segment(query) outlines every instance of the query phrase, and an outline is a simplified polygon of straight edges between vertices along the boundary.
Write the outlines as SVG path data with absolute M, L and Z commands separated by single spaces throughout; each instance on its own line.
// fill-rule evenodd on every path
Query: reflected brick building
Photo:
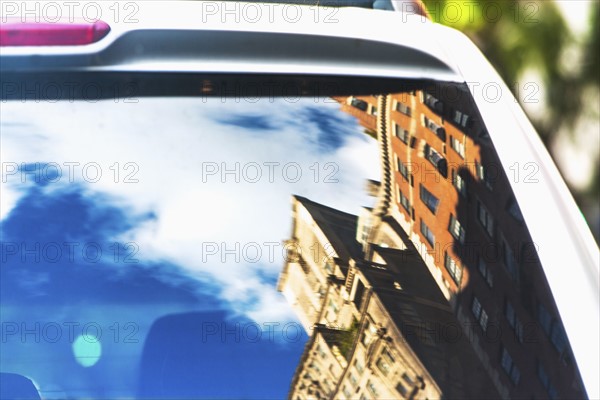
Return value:
M 343 110 L 356 117 L 367 133 L 377 137 L 381 151 L 382 182 L 371 182 L 370 190 L 377 194 L 377 205 L 355 217 L 298 197 L 294 199 L 294 225 L 292 239 L 298 250 L 284 268 L 279 287 L 293 305 L 311 338 L 292 384 L 290 398 L 580 398 L 586 395 L 545 276 L 509 183 L 465 86 L 437 86 L 423 90 L 392 95 L 337 98 Z M 462 329 L 454 341 L 451 333 L 456 326 Z M 536 179 L 531 172 L 526 179 Z

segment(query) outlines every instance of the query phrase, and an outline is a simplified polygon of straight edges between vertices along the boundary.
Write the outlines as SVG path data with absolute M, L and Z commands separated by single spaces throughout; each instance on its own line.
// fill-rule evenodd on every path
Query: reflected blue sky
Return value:
M 288 237 L 291 225 L 290 196 L 297 193 L 353 213 L 371 202 L 363 190 L 365 178 L 378 178 L 377 147 L 352 117 L 340 113 L 338 104 L 305 99 L 298 102 L 228 103 L 190 99 L 143 99 L 137 104 L 97 103 L 3 104 L 1 160 L 18 165 L 17 171 L 2 169 L 2 265 L 0 272 L 2 339 L 0 370 L 29 376 L 47 398 L 74 397 L 110 398 L 115 396 L 172 397 L 284 398 L 307 335 L 294 335 L 296 319 L 275 285 L 284 261 L 280 248 L 271 259 L 265 252 L 257 261 L 216 254 L 206 258 L 206 243 L 215 243 L 227 250 L 250 243 L 280 243 Z M 260 181 L 234 180 L 223 174 L 204 175 L 208 163 L 226 168 L 266 162 L 281 166 L 270 181 L 265 174 Z M 73 355 L 73 341 L 84 331 L 92 339 L 100 329 L 101 358 L 86 368 Z M 66 163 L 97 164 L 103 175 L 96 182 L 80 172 L 68 176 Z M 296 181 L 283 174 L 283 165 L 296 162 L 303 175 Z M 63 167 L 61 174 L 47 166 L 53 163 Z M 325 176 L 334 172 L 335 183 L 325 182 Z M 124 182 L 131 171 L 137 183 Z M 256 341 L 256 326 L 263 328 L 260 339 Z M 135 163 L 136 171 L 126 169 L 127 163 Z M 326 170 L 327 163 L 336 165 L 337 170 Z
M 268 130 L 273 130 L 277 128 L 272 125 L 268 117 L 263 115 L 239 115 L 232 115 L 220 121 L 224 124 L 231 125 L 241 128 L 245 130 L 249 130 L 262 132 Z

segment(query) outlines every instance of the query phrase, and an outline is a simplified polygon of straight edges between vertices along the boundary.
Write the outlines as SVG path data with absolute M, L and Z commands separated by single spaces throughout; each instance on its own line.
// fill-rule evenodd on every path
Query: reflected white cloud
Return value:
M 296 103 L 262 101 L 255 103 L 199 99 L 142 99 L 136 104 L 113 103 L 7 103 L 3 105 L 2 159 L 4 163 L 55 163 L 62 169 L 59 176 L 50 174 L 53 181 L 40 188 L 47 195 L 82 188 L 88 200 L 121 208 L 133 216 L 152 214 L 153 218 L 110 240 L 138 243 L 140 261 L 169 263 L 180 267 L 192 276 L 220 289 L 220 295 L 235 313 L 244 314 L 258 321 L 295 319 L 281 295 L 275 292 L 274 282 L 283 264 L 282 242 L 290 233 L 290 195 L 299 194 L 355 214 L 360 206 L 372 203 L 363 190 L 365 178 L 379 179 L 376 142 L 366 136 L 353 118 L 340 112 L 338 103 L 306 98 Z M 2 218 L 6 218 L 38 176 L 12 171 L 3 167 L 2 194 Z M 246 120 L 248 127 L 240 126 L 240 116 L 261 116 L 259 121 Z M 319 120 L 323 114 L 336 117 L 327 123 Z M 16 129 L 10 124 L 27 122 Z M 218 253 L 208 255 L 216 244 Z M 256 179 L 257 164 L 261 175 Z M 325 138 L 322 129 L 330 130 Z M 262 255 L 257 259 L 257 248 Z

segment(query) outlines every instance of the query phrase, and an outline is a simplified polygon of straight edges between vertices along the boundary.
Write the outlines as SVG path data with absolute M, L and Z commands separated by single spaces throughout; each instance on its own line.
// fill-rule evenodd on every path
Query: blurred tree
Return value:
M 589 101 L 597 102 L 600 88 L 600 64 L 599 60 L 600 38 L 600 2 L 592 0 L 588 33 L 582 40 L 572 33 L 556 3 L 548 0 L 533 1 L 527 0 L 423 0 L 430 16 L 434 21 L 459 29 L 469 36 L 478 46 L 512 89 L 516 98 L 522 102 L 524 98 L 523 94 L 515 93 L 517 86 L 523 90 L 523 84 L 516 85 L 526 72 L 533 71 L 538 74 L 544 87 L 546 111 L 542 117 L 529 116 L 553 158 L 556 141 L 561 133 L 568 132 L 572 135 L 577 135 L 576 126 L 581 118 L 589 118 L 598 123 L 598 106 L 593 104 L 589 108 Z M 598 201 L 600 194 L 600 171 L 597 167 L 600 162 L 596 155 L 594 177 L 591 184 L 583 190 L 569 185 L 577 202 L 582 209 L 597 239 L 600 235 L 600 223 Z M 578 54 L 582 55 L 579 60 L 568 59 Z

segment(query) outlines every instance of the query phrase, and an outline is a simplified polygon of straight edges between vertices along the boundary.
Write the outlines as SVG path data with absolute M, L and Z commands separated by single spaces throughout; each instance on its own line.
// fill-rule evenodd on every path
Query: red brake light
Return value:
M 110 26 L 106 23 L 102 21 L 98 21 L 90 23 L 84 22 L 60 22 L 54 23 L 42 22 L 38 23 L 32 22 L 23 22 L 19 20 L 13 21 L 9 20 L 0 24 L 0 46 L 4 47 L 11 46 L 51 46 L 74 45 L 84 45 L 94 43 L 100 40 L 107 35 L 110 30 Z

